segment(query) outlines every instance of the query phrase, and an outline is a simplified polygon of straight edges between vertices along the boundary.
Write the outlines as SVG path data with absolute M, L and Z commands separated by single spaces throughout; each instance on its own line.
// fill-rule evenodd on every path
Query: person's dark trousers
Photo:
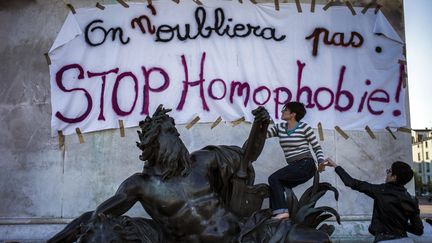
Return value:
M 288 212 L 285 196 L 285 189 L 290 190 L 295 187 L 306 182 L 314 176 L 316 170 L 315 161 L 311 158 L 306 158 L 291 163 L 275 172 L 268 178 L 268 181 L 271 189 L 270 202 L 270 206 L 274 214 L 278 214 Z

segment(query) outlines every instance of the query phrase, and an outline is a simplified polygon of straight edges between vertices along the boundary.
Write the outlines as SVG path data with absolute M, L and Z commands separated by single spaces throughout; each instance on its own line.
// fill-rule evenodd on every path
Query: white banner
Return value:
M 244 116 L 247 122 L 253 120 L 251 110 L 263 104 L 278 123 L 284 102 L 299 100 L 305 104 L 308 112 L 304 120 L 314 127 L 320 121 L 324 128 L 332 129 L 337 125 L 346 130 L 363 130 L 366 125 L 374 129 L 406 126 L 405 100 L 406 88 L 403 83 L 404 69 L 397 61 L 403 57 L 402 52 L 403 43 L 381 12 L 369 11 L 363 15 L 360 8 L 355 8 L 358 14 L 353 16 L 346 6 L 333 7 L 325 11 L 318 5 L 314 14 L 309 12 L 298 13 L 295 4 L 281 4 L 280 11 L 276 11 L 273 4 L 253 4 L 246 1 L 242 4 L 232 1 L 205 1 L 201 7 L 190 1 L 177 4 L 172 1 L 154 1 L 153 6 L 129 3 L 130 7 L 126 9 L 120 5 L 107 5 L 105 10 L 94 8 L 77 9 L 75 14 L 69 14 L 49 53 L 52 62 L 50 66 L 52 107 L 52 131 L 62 130 L 64 134 L 74 133 L 77 127 L 86 132 L 118 127 L 118 120 L 123 120 L 126 127 L 135 126 L 160 104 L 173 109 L 172 115 L 180 125 L 200 116 L 200 122 L 214 122 L 220 115 L 224 121 L 232 121 Z M 303 9 L 310 8 L 304 3 Z

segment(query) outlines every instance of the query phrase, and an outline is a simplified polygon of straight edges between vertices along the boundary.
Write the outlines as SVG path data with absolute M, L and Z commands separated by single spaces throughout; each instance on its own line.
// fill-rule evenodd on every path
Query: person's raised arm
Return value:
M 328 166 L 334 167 L 336 172 L 341 179 L 345 186 L 347 186 L 353 189 L 366 194 L 367 195 L 373 198 L 375 193 L 378 189 L 378 185 L 373 184 L 353 178 L 340 166 L 337 165 L 334 161 L 329 158 L 322 163 L 324 163 Z

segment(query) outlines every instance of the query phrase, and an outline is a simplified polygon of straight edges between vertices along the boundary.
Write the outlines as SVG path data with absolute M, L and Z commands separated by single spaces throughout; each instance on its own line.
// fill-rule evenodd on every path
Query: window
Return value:
M 421 161 L 421 157 L 419 152 L 418 155 L 418 161 Z
M 426 166 L 427 172 L 430 172 L 430 163 L 427 163 L 427 168 Z
M 417 148 L 419 148 L 419 144 L 418 143 Z
M 419 167 L 419 173 L 422 173 L 422 164 L 420 162 Z
M 425 147 L 428 148 L 428 141 L 425 142 Z
M 426 154 L 426 160 L 429 160 L 429 156 L 427 151 Z
M 418 142 L 422 141 L 423 137 L 421 134 L 418 134 L 417 138 L 418 140 L 417 139 Z
M 428 176 L 428 183 L 432 182 L 431 181 L 430 176 Z

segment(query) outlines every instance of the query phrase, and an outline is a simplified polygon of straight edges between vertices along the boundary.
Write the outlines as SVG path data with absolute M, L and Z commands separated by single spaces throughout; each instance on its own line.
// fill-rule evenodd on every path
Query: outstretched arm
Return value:
M 373 198 L 375 193 L 378 189 L 378 185 L 373 184 L 363 181 L 361 181 L 351 177 L 342 167 L 337 165 L 335 162 L 328 158 L 323 163 L 332 167 L 334 167 L 336 172 L 341 179 L 344 184 L 354 190 L 364 193 L 369 196 Z
M 126 212 L 134 205 L 137 200 L 133 180 L 138 175 L 134 175 L 122 183 L 117 191 L 115 195 L 108 199 L 97 207 L 96 211 L 90 211 L 83 214 L 79 217 L 70 223 L 61 231 L 55 235 L 46 242 L 50 243 L 71 243 L 76 241 L 79 230 L 80 225 L 89 223 L 92 220 L 100 213 L 114 215 L 119 216 Z
M 126 212 L 135 204 L 137 200 L 131 200 L 126 193 L 120 193 L 116 194 L 99 205 L 93 213 L 91 218 L 95 218 L 97 215 L 102 214 L 107 214 L 112 215 L 119 216 Z
M 137 198 L 138 190 L 136 181 L 140 175 L 135 174 L 124 181 L 119 187 L 115 195 L 105 201 L 99 205 L 93 213 L 92 218 L 96 217 L 99 214 L 108 214 L 116 216 L 119 216 L 125 213 L 137 202 Z

